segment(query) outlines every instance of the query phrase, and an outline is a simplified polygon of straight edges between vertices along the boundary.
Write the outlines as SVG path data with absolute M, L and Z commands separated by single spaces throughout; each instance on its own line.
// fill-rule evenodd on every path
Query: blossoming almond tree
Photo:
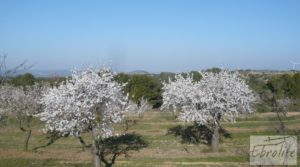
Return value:
M 114 130 L 113 125 L 122 121 L 127 107 L 128 99 L 123 93 L 122 88 L 123 85 L 118 84 L 114 79 L 114 74 L 108 69 L 103 69 L 99 71 L 92 69 L 88 69 L 83 71 L 74 71 L 70 79 L 57 87 L 54 87 L 46 92 L 41 100 L 41 103 L 44 107 L 44 111 L 37 115 L 45 124 L 44 130 L 47 132 L 53 132 L 57 131 L 64 135 L 72 135 L 78 138 L 82 145 L 88 150 L 90 150 L 93 156 L 95 167 L 101 167 L 101 161 L 106 162 L 103 153 L 103 147 L 102 143 L 103 139 L 117 135 Z M 91 145 L 87 145 L 82 136 L 81 136 L 83 132 L 88 132 Z M 112 164 L 107 163 L 110 167 Z
M 48 88 L 48 84 L 44 83 L 37 83 L 31 86 L 20 87 L 16 87 L 11 85 L 5 85 L 1 86 L 0 91 L 0 95 L 1 109 L 5 115 L 9 115 L 15 117 L 19 124 L 19 127 L 22 132 L 26 133 L 24 141 L 24 149 L 28 151 L 28 146 L 32 131 L 31 124 L 34 115 L 40 112 L 41 107 L 39 103 L 39 100 L 43 91 Z
M 164 102 L 161 109 L 173 108 L 174 112 L 179 111 L 179 119 L 188 122 L 195 122 L 201 125 L 205 125 L 212 131 L 212 137 L 211 146 L 214 151 L 218 150 L 219 140 L 219 131 L 221 119 L 232 122 L 238 117 L 239 113 L 252 113 L 253 111 L 251 105 L 255 100 L 253 93 L 243 79 L 240 78 L 237 72 L 231 71 L 223 70 L 218 73 L 206 72 L 202 72 L 202 79 L 198 82 L 194 82 L 191 76 L 184 77 L 180 75 L 176 76 L 174 81 L 170 81 L 164 84 L 163 89 L 164 90 L 163 97 Z

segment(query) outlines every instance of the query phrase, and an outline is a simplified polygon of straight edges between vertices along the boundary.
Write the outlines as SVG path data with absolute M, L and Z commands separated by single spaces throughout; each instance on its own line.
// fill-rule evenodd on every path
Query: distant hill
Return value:
M 131 74 L 141 74 L 139 75 L 147 74 L 151 74 L 149 72 L 142 70 L 136 70 L 128 73 Z
M 71 73 L 71 71 L 69 70 L 31 70 L 27 71 L 23 71 L 17 74 L 18 76 L 18 74 L 22 74 L 27 73 L 27 72 L 32 74 L 36 77 L 54 77 L 52 76 L 61 77 L 65 77 L 70 75 Z M 141 75 L 146 74 L 150 74 L 149 72 L 142 70 L 134 70 L 136 71 L 129 72 L 127 73 L 132 75 L 137 74 Z
M 22 71 L 16 74 L 17 75 L 23 74 L 26 73 L 30 73 L 34 75 L 36 77 L 65 77 L 69 75 L 70 75 L 70 70 L 30 70 L 28 71 Z

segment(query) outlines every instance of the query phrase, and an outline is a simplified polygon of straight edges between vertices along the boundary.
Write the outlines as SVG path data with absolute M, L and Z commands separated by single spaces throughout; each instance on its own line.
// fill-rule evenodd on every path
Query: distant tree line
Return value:
M 30 73 L 24 73 L 26 74 L 21 74 L 13 77 L 9 77 L 7 82 L 12 85 L 15 86 L 19 87 L 20 86 L 24 87 L 27 86 L 31 86 L 35 84 L 36 83 L 43 82 L 43 81 L 47 82 L 52 86 L 57 84 L 61 82 L 66 80 L 66 78 L 64 77 L 36 77 Z
M 247 82 L 259 98 L 259 101 L 256 106 L 258 112 L 272 112 L 274 109 L 274 103 L 279 100 L 284 100 L 288 99 L 289 103 L 287 107 L 287 111 L 300 111 L 300 73 L 273 74 L 261 73 L 252 73 L 248 71 L 240 71 L 242 75 L 247 81 Z M 139 104 L 142 98 L 146 99 L 154 108 L 158 108 L 163 104 L 162 95 L 162 83 L 167 82 L 170 80 L 174 80 L 175 74 L 170 72 L 162 72 L 158 74 L 133 74 L 121 73 L 117 74 L 115 78 L 117 82 L 125 84 L 124 91 L 129 94 L 129 97 L 135 102 Z M 41 78 L 35 78 L 31 73 L 27 73 L 9 78 L 9 82 L 16 86 L 21 86 L 32 85 L 36 82 L 46 81 L 50 83 L 50 85 L 54 85 L 61 82 L 65 80 L 65 77 Z M 199 81 L 202 77 L 200 73 L 196 71 L 189 71 L 191 72 L 182 73 L 184 76 L 191 75 L 194 81 Z M 221 70 L 218 68 L 213 68 L 206 70 L 209 72 L 213 72 L 217 73 Z

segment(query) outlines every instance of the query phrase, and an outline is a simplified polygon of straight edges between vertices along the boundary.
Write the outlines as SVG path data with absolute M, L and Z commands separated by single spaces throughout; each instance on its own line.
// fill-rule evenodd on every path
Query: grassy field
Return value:
M 130 131 L 141 134 L 149 144 L 149 147 L 138 152 L 134 152 L 130 157 L 119 157 L 115 166 L 120 167 L 173 167 L 178 166 L 187 167 L 191 166 L 195 167 L 202 166 L 226 166 L 230 167 L 237 166 L 249 166 L 248 160 L 249 138 L 250 135 L 269 135 L 276 134 L 276 129 L 279 125 L 275 115 L 271 113 L 256 114 L 250 117 L 239 118 L 237 123 L 231 123 L 223 122 L 222 124 L 225 129 L 230 132 L 232 137 L 223 139 L 220 149 L 218 153 L 211 152 L 208 146 L 201 144 L 197 145 L 187 144 L 181 144 L 180 140 L 174 136 L 167 134 L 168 129 L 180 125 L 184 124 L 174 120 L 172 113 L 166 112 L 152 112 L 147 112 Z M 23 139 L 24 135 L 18 129 L 13 119 L 8 122 L 10 126 L 0 127 L 0 167 L 85 167 L 92 167 L 91 158 L 89 153 L 82 150 L 78 141 L 71 137 L 59 139 L 56 143 L 46 148 L 41 149 L 36 152 L 30 151 L 23 151 Z M 47 141 L 41 130 L 41 124 L 35 121 L 32 140 L 30 142 L 30 148 L 41 145 L 46 143 Z M 289 113 L 284 122 L 290 130 L 300 129 L 300 113 Z M 298 164 L 300 164 L 300 159 L 298 153 Z M 298 142 L 300 137 L 298 135 Z

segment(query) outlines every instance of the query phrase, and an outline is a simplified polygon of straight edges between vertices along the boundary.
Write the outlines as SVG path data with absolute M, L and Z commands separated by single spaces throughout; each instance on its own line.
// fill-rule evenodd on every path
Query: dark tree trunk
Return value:
M 109 163 L 110 164 L 105 164 L 105 167 L 112 167 L 113 164 Z
M 102 154 L 101 156 L 101 160 L 105 165 L 105 167 L 112 167 L 115 162 L 116 158 L 117 158 L 117 154 L 114 154 L 110 162 L 107 160 L 105 158 Z
M 87 147 L 85 142 L 81 136 L 78 136 L 79 141 L 82 147 L 82 150 L 85 151 L 86 151 L 86 147 Z
M 32 130 L 30 128 L 26 134 L 24 141 L 24 148 L 26 152 L 28 149 L 29 141 L 31 137 Z
M 39 150 L 38 149 L 47 147 L 53 144 L 54 144 L 54 142 L 60 138 L 60 134 L 57 132 L 51 132 L 49 139 L 47 144 L 35 147 L 35 148 L 32 149 L 35 151 Z

